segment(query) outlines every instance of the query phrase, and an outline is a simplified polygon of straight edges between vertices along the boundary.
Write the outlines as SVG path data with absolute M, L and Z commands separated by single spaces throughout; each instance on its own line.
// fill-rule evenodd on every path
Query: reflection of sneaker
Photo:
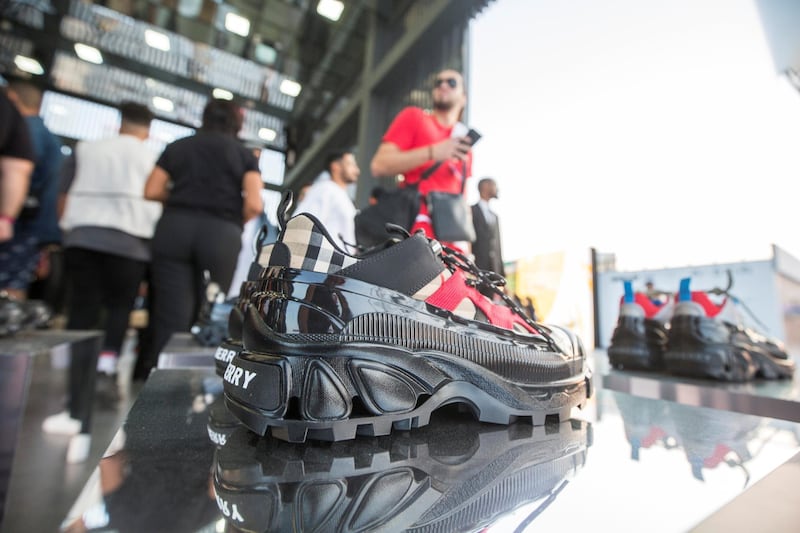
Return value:
M 391 246 L 356 258 L 338 249 L 316 219 L 304 214 L 285 222 L 262 278 L 262 290 L 252 296 L 242 330 L 245 351 L 236 356 L 224 372 L 225 397 L 230 410 L 251 429 L 263 435 L 270 426 L 273 436 L 299 443 L 309 438 L 338 441 L 361 435 L 386 435 L 394 428 L 403 429 L 424 426 L 435 408 L 454 402 L 467 404 L 481 421 L 508 424 L 517 417 L 532 417 L 534 425 L 542 425 L 549 414 L 567 420 L 572 407 L 582 405 L 590 393 L 590 380 L 580 339 L 566 330 L 534 323 L 515 307 L 494 304 L 477 290 L 490 287 L 501 295 L 499 275 L 480 271 L 467 259 L 418 234 L 400 239 Z
M 560 490 L 583 468 L 591 441 L 591 425 L 575 420 L 538 427 L 518 423 L 503 427 L 481 424 L 464 415 L 434 413 L 431 425 L 414 432 L 399 432 L 387 437 L 365 438 L 346 443 L 308 443 L 300 445 L 255 436 L 241 427 L 232 434 L 226 447 L 216 451 L 214 465 L 214 484 L 218 505 L 228 523 L 243 531 L 471 531 L 488 524 L 524 505 L 537 502 L 531 520 L 556 499 Z
M 672 300 L 664 302 L 654 302 L 646 294 L 639 292 L 634 293 L 631 282 L 626 280 L 624 284 L 625 290 L 622 300 L 617 325 L 613 333 L 608 352 L 609 362 L 614 368 L 653 370 L 663 368 L 663 356 L 667 341 L 667 329 L 674 305 Z
M 76 435 L 80 432 L 82 424 L 80 420 L 71 418 L 69 411 L 64 411 L 57 414 L 49 416 L 43 421 L 42 428 L 44 432 L 52 434 L 67 435 L 71 436 Z
M 229 411 L 224 403 L 223 396 L 219 394 L 209 406 L 208 411 L 208 419 L 207 428 L 209 440 L 217 447 L 222 447 L 226 445 L 229 436 L 236 428 L 241 427 L 241 423 Z
M 614 395 L 615 401 L 623 421 L 625 435 L 631 447 L 631 460 L 639 461 L 642 450 L 657 448 L 671 449 L 676 447 L 675 430 L 668 409 L 668 403 L 619 393 Z
M 693 477 L 701 482 L 705 480 L 704 473 L 718 468 L 723 464 L 730 468 L 740 469 L 743 476 L 744 487 L 748 485 L 750 477 L 746 464 L 754 457 L 749 447 L 759 448 L 759 430 L 764 424 L 764 419 L 756 416 L 736 414 L 709 409 L 670 403 L 670 412 L 675 424 L 678 441 L 689 463 Z
M 668 349 L 665 355 L 665 364 L 668 371 L 680 375 L 729 381 L 745 381 L 758 377 L 770 379 L 790 378 L 794 371 L 794 363 L 780 342 L 766 337 L 745 326 L 735 298 L 721 290 L 713 291 L 726 295 L 721 304 L 714 303 L 705 292 L 690 291 L 690 277 L 682 280 L 669 334 Z

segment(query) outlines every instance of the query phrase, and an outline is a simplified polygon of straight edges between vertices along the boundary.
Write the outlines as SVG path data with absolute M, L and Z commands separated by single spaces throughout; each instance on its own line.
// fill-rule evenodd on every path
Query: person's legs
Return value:
M 65 258 L 65 267 L 69 297 L 67 308 L 67 330 L 84 330 L 97 328 L 102 300 L 102 289 L 98 281 L 103 272 L 98 256 L 103 254 L 86 249 L 70 247 L 66 249 Z
M 118 354 L 121 349 L 129 324 L 130 314 L 133 308 L 140 284 L 144 277 L 147 264 L 143 261 L 139 261 L 115 255 L 107 254 L 104 259 L 105 271 L 103 278 L 103 301 L 106 311 L 105 338 L 102 350 Z
M 219 285 L 222 292 L 227 294 L 235 272 L 237 260 L 241 247 L 242 228 L 235 224 L 219 219 L 209 217 L 199 222 L 193 245 L 196 266 L 197 280 L 202 281 L 202 272 L 208 270 L 211 280 Z
M 150 283 L 146 342 L 141 344 L 134 374 L 134 379 L 146 379 L 150 372 L 157 364 L 158 356 L 174 332 L 188 330 L 191 325 L 196 302 L 196 297 L 191 245 L 191 236 L 193 232 L 191 217 L 181 214 L 165 213 L 159 222 L 152 243 L 153 258 L 150 267 Z

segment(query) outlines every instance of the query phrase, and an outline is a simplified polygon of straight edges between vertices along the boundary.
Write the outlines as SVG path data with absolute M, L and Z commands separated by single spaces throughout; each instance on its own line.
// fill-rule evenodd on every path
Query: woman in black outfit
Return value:
M 227 293 L 234 273 L 240 248 L 243 223 L 261 213 L 263 206 L 260 192 L 263 187 L 256 158 L 237 138 L 242 122 L 241 112 L 233 102 L 212 99 L 205 107 L 202 128 L 193 136 L 178 140 L 167 146 L 160 157 L 145 186 L 145 198 L 164 202 L 164 208 L 152 241 L 151 283 L 148 331 L 140 351 L 133 379 L 145 379 L 157 362 L 158 356 L 174 332 L 189 330 L 195 319 L 204 291 L 203 272 L 207 270 L 212 281 L 219 285 L 223 293 Z

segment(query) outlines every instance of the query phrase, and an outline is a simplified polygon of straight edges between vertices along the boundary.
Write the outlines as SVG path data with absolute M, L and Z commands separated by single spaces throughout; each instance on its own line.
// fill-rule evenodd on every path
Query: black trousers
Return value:
M 147 262 L 82 248 L 68 247 L 65 254 L 67 283 L 69 299 L 67 329 L 76 330 L 103 329 L 105 334 L 103 342 L 103 350 L 120 352 L 129 324 L 129 319 L 140 284 L 146 272 Z
M 188 331 L 196 320 L 201 302 L 205 297 L 203 271 L 209 271 L 211 281 L 217 283 L 226 294 L 233 278 L 241 245 L 242 228 L 235 223 L 200 212 L 166 209 L 159 221 L 152 242 L 153 257 L 151 267 L 148 326 L 134 372 L 134 379 L 146 379 L 150 372 L 157 364 L 158 356 L 174 333 Z

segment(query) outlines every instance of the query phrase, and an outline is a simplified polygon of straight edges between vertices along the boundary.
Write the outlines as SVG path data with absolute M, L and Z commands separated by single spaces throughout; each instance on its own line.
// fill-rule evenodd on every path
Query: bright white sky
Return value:
M 617 265 L 622 271 L 768 258 L 772 242 L 800 259 L 797 180 L 800 156 L 800 94 L 775 69 L 753 0 L 496 0 L 473 21 L 471 78 L 469 82 L 470 124 L 485 135 L 475 149 L 471 198 L 476 199 L 476 179 L 489 174 L 497 179 L 501 192 L 493 207 L 500 215 L 506 261 L 553 251 L 595 248 L 617 254 Z

